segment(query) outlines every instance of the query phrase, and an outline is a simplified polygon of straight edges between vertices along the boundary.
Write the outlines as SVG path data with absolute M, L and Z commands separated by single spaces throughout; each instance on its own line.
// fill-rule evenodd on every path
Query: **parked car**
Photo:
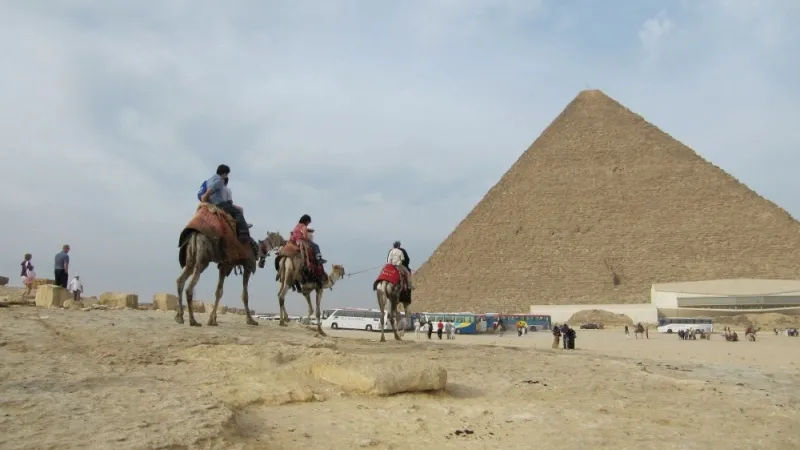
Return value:
M 603 329 L 603 325 L 602 324 L 588 323 L 586 324 L 580 325 L 580 329 Z

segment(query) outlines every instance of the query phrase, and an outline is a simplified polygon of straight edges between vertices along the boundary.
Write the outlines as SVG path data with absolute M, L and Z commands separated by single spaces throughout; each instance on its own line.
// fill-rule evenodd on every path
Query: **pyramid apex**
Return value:
M 580 91 L 576 97 L 576 99 L 606 99 L 611 98 L 602 91 L 598 89 L 588 89 Z

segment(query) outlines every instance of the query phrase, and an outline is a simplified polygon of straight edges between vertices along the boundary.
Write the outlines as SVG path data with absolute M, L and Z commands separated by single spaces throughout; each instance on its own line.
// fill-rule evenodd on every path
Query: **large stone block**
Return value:
M 447 380 L 447 371 L 442 367 L 432 363 L 408 359 L 401 362 L 387 361 L 373 361 L 346 357 L 336 360 L 324 361 L 313 365 L 311 371 L 313 376 L 321 380 L 340 386 L 343 390 L 361 393 L 379 395 L 390 395 L 403 392 L 431 391 L 445 389 Z
M 65 299 L 63 306 L 64 309 L 73 310 L 77 310 L 82 309 L 86 306 L 80 301 L 73 301 L 75 300 L 71 298 L 66 300 Z
M 201 301 L 193 301 L 192 304 L 192 309 L 194 313 L 205 313 L 206 311 L 205 304 Z
M 178 311 L 178 296 L 166 293 L 158 293 L 153 296 L 153 300 L 152 302 L 155 308 L 155 309 L 163 311 Z
M 138 295 L 136 294 L 120 292 L 105 292 L 100 295 L 100 304 L 112 307 L 125 307 L 127 308 L 138 309 Z
M 4 276 L 0 276 L 0 286 L 4 286 L 8 284 L 10 280 L 9 279 L 9 278 Z
M 34 279 L 32 284 L 33 288 L 38 288 L 39 286 L 50 285 L 55 285 L 55 280 L 49 279 L 38 278 Z
M 81 300 L 85 307 L 90 307 L 90 306 L 99 304 L 99 300 L 96 296 L 93 296 L 89 297 L 82 297 L 82 299 Z
M 67 290 L 59 286 L 51 285 L 42 285 L 37 288 L 35 300 L 36 306 L 48 308 L 59 308 L 63 306 L 65 301 L 71 298 L 71 296 Z
M 223 314 L 227 313 L 228 307 L 220 303 L 217 308 L 217 313 L 219 314 Z M 204 304 L 205 311 L 210 313 L 213 309 L 214 305 L 214 302 L 212 302 Z

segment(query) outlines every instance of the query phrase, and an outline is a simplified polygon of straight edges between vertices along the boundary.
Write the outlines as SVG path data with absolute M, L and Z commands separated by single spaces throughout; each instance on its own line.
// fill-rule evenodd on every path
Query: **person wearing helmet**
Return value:
M 413 287 L 410 276 L 411 274 L 409 266 L 410 260 L 406 251 L 401 246 L 401 241 L 395 241 L 387 257 L 387 262 L 395 266 L 400 272 L 405 279 L 409 289 L 413 289 Z

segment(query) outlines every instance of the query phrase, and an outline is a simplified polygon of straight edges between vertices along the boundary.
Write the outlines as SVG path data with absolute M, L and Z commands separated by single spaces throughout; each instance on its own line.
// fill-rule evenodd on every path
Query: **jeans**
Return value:
M 215 205 L 233 217 L 236 223 L 237 233 L 240 236 L 249 236 L 249 229 L 244 217 L 243 213 L 239 209 L 234 206 L 233 202 L 229 201 L 225 201 Z
M 56 285 L 60 286 L 66 289 L 68 284 L 68 274 L 65 270 L 61 269 L 55 269 L 54 273 L 55 277 L 55 281 Z

